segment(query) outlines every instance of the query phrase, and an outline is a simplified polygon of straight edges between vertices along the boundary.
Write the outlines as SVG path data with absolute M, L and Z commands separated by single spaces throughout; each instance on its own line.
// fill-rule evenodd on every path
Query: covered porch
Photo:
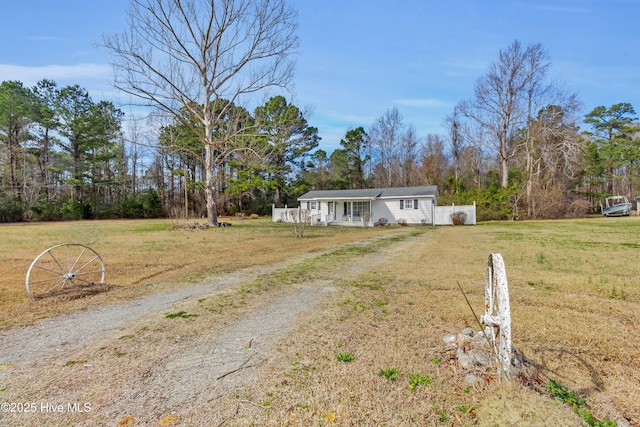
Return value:
M 308 210 L 312 212 L 311 219 L 311 223 L 315 225 L 330 225 L 353 226 L 373 226 L 372 216 L 373 208 L 372 204 L 373 202 L 371 198 L 357 198 L 359 199 L 329 200 L 318 200 L 318 202 L 326 208 L 315 210 L 310 201 Z

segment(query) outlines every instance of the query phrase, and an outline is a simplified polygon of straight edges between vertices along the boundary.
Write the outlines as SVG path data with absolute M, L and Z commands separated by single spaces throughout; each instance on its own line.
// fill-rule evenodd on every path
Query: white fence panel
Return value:
M 276 208 L 275 205 L 272 205 L 272 222 L 282 222 L 283 220 L 283 214 L 288 210 L 293 209 L 297 209 L 295 208 L 288 208 L 285 204 L 285 208 Z
M 294 207 L 290 208 L 286 206 L 286 204 L 284 208 L 276 208 L 275 205 L 272 205 L 272 222 L 287 222 L 287 219 L 285 215 L 287 211 L 301 211 L 302 215 L 310 212 L 305 209 L 301 209 L 300 207 Z M 310 215 L 306 222 L 310 222 L 311 216 Z M 298 212 L 293 212 L 296 213 Z
M 474 205 L 456 205 L 452 204 L 451 206 L 436 206 L 434 214 L 434 225 L 453 225 L 451 214 L 458 212 L 463 212 L 467 214 L 465 225 L 476 225 L 476 206 L 474 201 Z
M 460 205 L 440 206 L 436 206 L 434 210 L 434 220 L 433 225 L 453 225 L 451 214 L 458 212 L 465 212 L 467 215 L 465 225 L 476 225 L 476 207 L 475 203 L 472 205 Z M 298 208 L 276 208 L 272 205 L 272 222 L 279 222 L 283 221 L 282 214 L 289 210 Z

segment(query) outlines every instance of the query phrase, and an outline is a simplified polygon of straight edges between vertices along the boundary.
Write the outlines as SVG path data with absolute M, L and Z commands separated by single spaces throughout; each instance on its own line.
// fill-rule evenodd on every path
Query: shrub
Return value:
M 143 214 L 143 204 L 136 196 L 130 196 L 121 202 L 118 211 L 118 216 L 126 218 L 141 218 Z
M 32 220 L 39 221 L 53 221 L 61 219 L 61 211 L 59 203 L 55 200 L 49 201 L 41 200 L 34 204 L 31 208 L 29 212 L 29 216 Z
M 466 212 L 455 212 L 450 215 L 453 225 L 464 225 L 466 222 L 467 216 Z
M 241 212 L 240 211 L 239 206 L 236 204 L 231 204 L 228 208 L 227 213 L 229 214 L 227 215 L 234 216 Z
M 581 218 L 587 215 L 592 206 L 588 200 L 581 199 L 577 199 L 572 202 L 568 205 L 564 214 L 564 218 Z
M 144 217 L 149 218 L 159 218 L 164 216 L 161 199 L 159 195 L 155 189 L 148 189 L 143 193 L 142 197 L 143 213 Z
M 163 216 L 162 202 L 156 190 L 152 189 L 148 189 L 136 195 L 130 195 L 117 206 L 114 210 L 113 216 L 128 218 L 158 218 Z M 104 207 L 95 213 L 99 217 L 105 218 L 109 215 Z
M 371 219 L 371 213 L 369 212 L 362 212 L 361 217 L 361 219 L 363 223 L 364 228 L 367 228 Z
M 400 218 L 397 220 L 397 224 L 400 226 L 406 226 L 408 225 L 406 219 L 402 218 Z
M 388 224 L 388 219 L 384 217 L 380 217 L 374 224 L 374 226 L 384 226 Z
M 93 219 L 95 218 L 94 207 L 91 203 L 82 203 L 82 219 Z
M 0 222 L 14 222 L 22 220 L 23 205 L 21 200 L 15 197 L 11 198 L 5 198 L 3 197 L 0 201 Z
M 311 215 L 309 211 L 299 208 L 297 209 L 290 209 L 286 210 L 281 214 L 281 218 L 283 222 L 290 224 L 292 232 L 296 238 L 302 238 L 304 234 L 305 225 L 311 221 Z
M 82 219 L 83 215 L 83 207 L 81 203 L 73 200 L 74 199 L 70 198 L 65 202 L 64 202 L 62 206 L 61 213 L 62 219 L 67 220 L 78 220 Z
M 111 219 L 119 217 L 117 216 L 117 208 L 102 204 L 91 205 L 93 204 L 84 204 L 83 219 Z

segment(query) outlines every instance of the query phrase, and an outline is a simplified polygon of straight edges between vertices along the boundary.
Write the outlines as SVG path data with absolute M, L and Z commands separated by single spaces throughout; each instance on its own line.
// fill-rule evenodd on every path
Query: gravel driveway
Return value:
M 211 403 L 221 396 L 227 396 L 240 386 L 254 380 L 254 368 L 273 355 L 286 337 L 296 330 L 296 319 L 336 292 L 336 281 L 345 275 L 363 271 L 368 263 L 380 262 L 381 253 L 392 248 L 386 247 L 342 263 L 338 273 L 328 266 L 325 276 L 289 286 L 279 292 L 269 292 L 251 300 L 250 307 L 224 315 L 169 319 L 164 316 L 168 312 L 194 312 L 202 301 L 214 295 L 271 275 L 306 258 L 302 257 L 283 263 L 240 270 L 178 289 L 41 322 L 33 326 L 1 332 L 2 348 L 0 352 L 0 395 L 3 404 L 0 420 L 2 426 L 86 425 L 223 425 L 233 414 L 233 407 L 216 408 Z M 396 241 L 391 246 L 396 249 L 403 244 Z

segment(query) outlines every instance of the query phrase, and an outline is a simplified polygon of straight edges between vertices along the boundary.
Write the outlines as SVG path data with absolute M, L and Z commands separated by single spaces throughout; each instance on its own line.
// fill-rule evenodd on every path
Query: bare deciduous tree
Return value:
M 461 161 L 462 155 L 465 149 L 465 144 L 463 128 L 464 125 L 461 120 L 459 108 L 457 106 L 451 115 L 445 118 L 445 124 L 449 130 L 449 135 L 451 146 L 451 155 L 453 163 L 453 177 L 455 182 L 458 183 L 460 175 Z M 454 191 L 457 192 L 457 183 Z
M 428 134 L 421 148 L 421 165 L 420 172 L 422 180 L 428 185 L 435 185 L 444 186 L 446 183 L 446 173 L 449 165 L 447 157 L 445 153 L 444 142 L 440 136 L 436 134 Z
M 416 170 L 415 160 L 420 142 L 414 128 L 404 124 L 398 110 L 395 106 L 375 121 L 369 132 L 371 153 L 374 166 L 374 178 L 376 186 L 383 187 L 406 186 L 414 185 Z
M 291 230 L 295 237 L 300 238 L 304 237 L 304 231 L 307 224 L 310 224 L 311 220 L 311 212 L 300 207 L 296 209 L 287 209 L 281 213 L 281 220 L 291 226 Z
M 399 162 L 398 181 L 401 186 L 411 186 L 416 185 L 417 177 L 417 162 L 415 161 L 418 155 L 418 148 L 420 144 L 420 140 L 413 126 L 408 126 L 402 136 L 400 151 Z
M 394 165 L 397 160 L 401 143 L 402 127 L 402 119 L 397 108 L 390 109 L 381 117 L 376 120 L 369 131 L 370 143 L 373 161 L 375 162 L 378 173 L 376 175 L 377 186 L 382 187 L 390 187 L 394 185 L 393 179 Z
M 237 134 L 247 130 L 232 126 L 224 127 L 233 130 L 231 134 L 221 130 L 221 122 L 230 120 L 228 109 L 242 101 L 244 97 L 271 87 L 286 87 L 292 78 L 294 65 L 290 58 L 297 46 L 295 11 L 287 7 L 284 0 L 131 0 L 129 11 L 129 29 L 121 33 L 104 37 L 104 44 L 112 55 L 116 87 L 171 115 L 196 133 L 203 145 L 206 176 L 205 190 L 208 222 L 213 225 L 217 224 L 215 176 L 217 168 L 224 163 L 228 152 L 227 145 Z
M 458 107 L 460 112 L 485 128 L 492 136 L 489 147 L 498 155 L 501 169 L 501 184 L 505 189 L 508 185 L 509 160 L 514 155 L 511 143 L 518 129 L 526 127 L 527 120 L 532 110 L 531 102 L 535 100 L 534 96 L 541 92 L 539 85 L 545 75 L 548 64 L 546 54 L 539 43 L 523 48 L 520 42 L 516 41 L 505 50 L 500 51 L 498 61 L 490 65 L 488 73 L 477 81 L 474 90 L 474 94 L 471 100 L 461 102 Z
M 580 178 L 584 153 L 584 142 L 579 136 L 575 113 L 579 104 L 571 102 L 563 102 L 564 108 L 556 105 L 550 105 L 540 111 L 536 118 L 532 120 L 527 134 L 534 143 L 527 144 L 525 164 L 532 169 L 528 172 L 526 187 L 526 194 L 527 214 L 529 218 L 546 217 L 556 217 L 565 215 L 562 208 L 567 206 L 568 196 Z M 560 203 L 560 207 L 554 207 L 554 201 Z
M 460 157 L 462 181 L 465 188 L 482 188 L 486 180 L 487 171 L 490 169 L 494 159 L 493 153 L 486 149 L 488 136 L 486 130 L 475 121 L 463 122 L 461 119 L 462 126 L 458 127 L 466 146 L 462 151 Z

